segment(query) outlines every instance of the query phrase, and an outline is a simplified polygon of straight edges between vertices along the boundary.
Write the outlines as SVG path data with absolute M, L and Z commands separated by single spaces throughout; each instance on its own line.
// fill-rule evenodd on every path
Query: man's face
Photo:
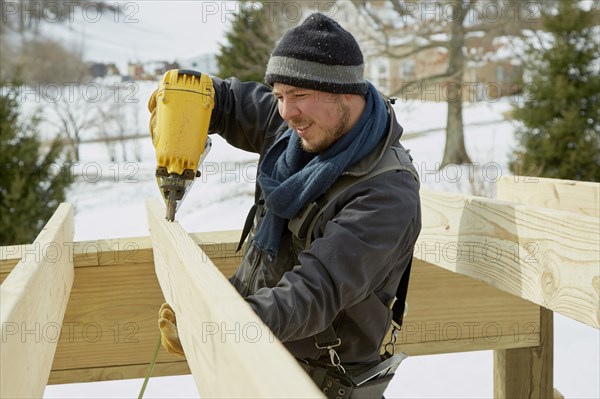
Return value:
M 346 98 L 342 95 L 300 88 L 275 82 L 273 86 L 273 94 L 278 100 L 278 109 L 281 116 L 299 135 L 304 150 L 313 153 L 319 153 L 327 149 L 338 139 L 348 131 L 348 122 L 350 118 L 350 110 Z

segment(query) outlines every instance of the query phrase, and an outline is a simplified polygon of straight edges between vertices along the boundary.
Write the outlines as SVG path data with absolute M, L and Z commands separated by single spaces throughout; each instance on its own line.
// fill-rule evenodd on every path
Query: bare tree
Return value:
M 52 102 L 55 116 L 50 119 L 59 129 L 61 134 L 66 138 L 70 147 L 74 161 L 80 161 L 80 147 L 83 136 L 86 132 L 90 132 L 95 125 L 99 122 L 99 115 L 97 103 L 98 96 L 102 95 L 101 91 L 96 93 L 93 97 L 88 94 L 82 97 L 81 93 L 88 90 L 90 86 L 71 86 L 61 91 L 56 100 Z M 93 90 L 98 90 L 96 85 Z
M 119 15 L 121 11 L 117 3 L 111 4 L 102 1 L 82 0 L 59 2 L 52 0 L 17 0 L 13 1 L 1 1 L 2 14 L 0 20 L 0 81 L 18 81 L 29 85 L 35 83 L 50 83 L 81 82 L 89 76 L 88 69 L 82 59 L 83 45 L 76 50 L 63 43 L 45 38 L 40 28 L 44 25 L 58 23 L 73 22 L 75 10 L 93 7 L 97 12 L 110 11 Z
M 139 100 L 137 97 L 137 87 L 128 83 L 113 84 L 105 88 L 110 94 L 97 108 L 99 119 L 99 123 L 96 125 L 97 135 L 106 143 L 111 161 L 115 162 L 117 158 L 116 146 L 120 144 L 121 150 L 121 160 L 128 161 L 132 155 L 136 161 L 141 161 L 141 144 L 139 141 L 140 132 L 139 119 Z
M 469 47 L 468 36 L 478 35 L 490 41 L 498 36 L 519 35 L 526 26 L 537 23 L 535 16 L 523 17 L 529 12 L 535 12 L 539 3 L 532 1 L 525 3 L 514 0 L 430 0 L 415 1 L 395 0 L 381 1 L 353 0 L 354 6 L 365 19 L 370 27 L 367 47 L 371 50 L 372 55 L 395 59 L 405 59 L 427 51 L 437 50 L 447 55 L 446 65 L 443 70 L 407 83 L 397 89 L 392 95 L 405 95 L 407 90 L 417 90 L 427 89 L 429 83 L 434 83 L 444 89 L 444 98 L 448 104 L 445 148 L 441 167 L 451 164 L 472 163 L 467 153 L 464 140 L 464 128 L 462 114 L 465 66 L 468 61 L 480 59 L 486 56 L 481 47 Z M 485 13 L 495 12 L 493 18 Z
M 142 143 L 140 139 L 141 135 L 140 119 L 139 114 L 137 107 L 133 107 L 132 114 L 132 120 L 134 124 L 134 131 L 133 146 L 133 154 L 136 162 L 142 162 Z
M 82 58 L 82 54 L 76 51 L 72 51 L 64 47 L 61 43 L 52 40 L 37 38 L 24 41 L 18 50 L 7 46 L 8 53 L 0 55 L 0 79 L 9 80 L 13 77 L 29 85 L 42 84 L 58 84 L 83 82 L 89 78 L 89 70 Z

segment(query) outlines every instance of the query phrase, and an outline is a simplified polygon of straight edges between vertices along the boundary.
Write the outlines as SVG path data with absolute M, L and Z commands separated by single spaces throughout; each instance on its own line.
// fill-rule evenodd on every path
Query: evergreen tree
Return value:
M 263 82 L 266 67 L 270 54 L 283 31 L 283 23 L 280 12 L 274 12 L 269 3 L 261 1 L 240 1 L 240 10 L 232 23 L 231 29 L 226 35 L 226 44 L 220 46 L 220 54 L 216 56 L 219 69 L 218 75 L 223 78 L 234 76 L 243 81 L 250 81 Z
M 593 26 L 597 24 L 595 10 L 586 11 L 580 8 L 577 1 L 561 0 L 556 13 L 543 15 L 543 28 L 553 36 L 553 47 L 542 53 L 532 48 L 531 53 L 539 52 L 539 57 L 532 57 L 532 81 L 527 90 L 527 98 L 523 105 L 515 109 L 514 117 L 524 125 L 516 132 L 521 146 L 515 153 L 515 158 L 510 167 L 514 174 L 533 174 L 543 177 L 577 180 L 600 181 L 600 80 L 600 76 L 594 66 L 600 56 L 597 40 L 595 40 Z
M 65 190 L 71 182 L 69 175 L 68 160 L 61 159 L 64 145 L 60 139 L 56 139 L 51 142 L 47 151 L 41 152 L 42 144 L 37 129 L 39 120 L 34 119 L 26 124 L 19 120 L 19 105 L 13 92 L 2 90 L 0 94 L 0 167 L 2 171 L 0 175 L 0 245 L 25 244 L 33 241 L 61 202 L 65 201 Z

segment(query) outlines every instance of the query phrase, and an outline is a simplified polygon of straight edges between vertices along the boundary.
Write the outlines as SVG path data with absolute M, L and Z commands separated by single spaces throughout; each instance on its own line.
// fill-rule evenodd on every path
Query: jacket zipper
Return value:
M 258 272 L 260 268 L 260 261 L 262 257 L 262 251 L 259 249 L 257 249 L 258 254 L 256 259 L 252 266 L 251 274 L 250 275 L 249 284 L 247 288 L 247 291 L 245 296 L 251 295 L 257 278 L 258 276 Z

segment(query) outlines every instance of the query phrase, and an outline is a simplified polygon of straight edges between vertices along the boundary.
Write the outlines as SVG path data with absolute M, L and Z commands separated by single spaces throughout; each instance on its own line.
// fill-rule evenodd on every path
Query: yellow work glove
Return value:
M 178 334 L 176 319 L 175 313 L 169 304 L 165 303 L 160 307 L 158 323 L 161 335 L 161 345 L 170 353 L 185 358 L 185 355 Z

